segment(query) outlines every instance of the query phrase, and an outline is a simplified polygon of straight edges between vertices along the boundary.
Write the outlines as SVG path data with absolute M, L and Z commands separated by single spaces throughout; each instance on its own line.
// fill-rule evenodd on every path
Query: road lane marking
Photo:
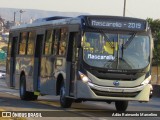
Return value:
M 36 101 L 36 102 L 48 105 L 52 105 L 56 107 L 60 107 L 60 106 L 59 102 L 49 101 L 47 101 L 43 100 L 45 101 L 39 100 Z

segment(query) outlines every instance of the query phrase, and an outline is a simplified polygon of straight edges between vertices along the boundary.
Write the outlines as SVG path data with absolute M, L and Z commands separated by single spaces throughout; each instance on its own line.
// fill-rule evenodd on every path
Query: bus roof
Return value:
M 111 29 L 124 29 L 128 30 L 143 31 L 148 27 L 146 20 L 142 19 L 127 17 L 113 16 L 109 16 L 91 15 L 80 15 L 82 16 L 74 17 L 69 17 L 57 16 L 45 18 L 38 19 L 36 20 L 31 24 L 24 24 L 19 26 L 15 26 L 10 29 L 12 30 L 24 28 L 36 27 L 40 26 L 51 25 L 57 25 L 74 24 L 82 24 L 82 26 L 90 27 L 94 28 Z
M 11 30 L 25 28 L 35 27 L 49 25 L 58 25 L 73 24 L 78 24 L 79 23 L 80 24 L 81 23 L 80 19 L 76 18 L 71 18 L 67 17 L 69 18 L 58 19 L 52 20 L 39 19 L 34 22 L 30 24 L 23 24 L 19 26 L 13 26 L 11 29 Z

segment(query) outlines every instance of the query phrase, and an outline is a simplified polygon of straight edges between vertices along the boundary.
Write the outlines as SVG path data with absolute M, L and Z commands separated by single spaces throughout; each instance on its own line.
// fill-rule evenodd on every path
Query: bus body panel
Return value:
M 150 85 L 146 85 L 143 89 L 143 90 L 139 92 L 139 94 L 134 97 L 126 97 L 120 96 L 122 97 L 116 97 L 116 95 L 112 97 L 110 96 L 106 96 L 108 95 L 104 96 L 96 95 L 94 91 L 92 90 L 91 89 L 87 84 L 82 82 L 83 81 L 77 81 L 77 94 L 76 99 L 89 100 L 95 100 L 100 101 L 98 100 L 107 101 L 107 100 L 112 101 L 120 100 L 133 101 L 147 102 L 149 101 L 150 89 Z M 100 92 L 104 92 L 106 91 L 102 91 Z M 120 93 L 116 93 L 117 95 Z
M 40 84 L 40 93 L 45 94 L 49 94 L 56 95 L 56 89 L 57 79 L 59 75 L 63 75 L 62 76 L 64 80 L 66 79 L 65 68 L 65 61 L 66 61 L 64 57 L 56 57 L 53 56 L 49 57 L 42 57 L 41 68 Z
M 22 56 L 17 56 L 16 61 L 16 83 L 18 84 L 20 81 L 20 77 L 22 73 L 23 72 L 26 77 L 26 87 L 27 85 L 26 90 L 29 91 L 34 91 L 33 86 L 33 78 L 34 74 L 33 70 L 34 66 L 34 58 L 29 56 L 24 57 Z M 20 87 L 18 86 L 20 85 L 16 85 L 16 88 Z
M 53 72 L 54 68 L 54 63 L 55 61 L 54 56 L 42 56 L 41 60 L 41 64 L 40 77 L 40 90 L 42 94 L 54 94 L 55 96 L 56 86 L 56 80 L 54 76 L 54 70 Z
M 40 86 L 40 92 L 42 95 L 45 94 L 56 95 L 56 79 L 53 77 L 42 78 L 41 76 L 40 81 L 41 81 Z
M 129 80 L 117 79 L 113 80 L 107 79 L 100 79 L 95 76 L 89 72 L 87 70 L 87 74 L 89 78 L 90 80 L 91 78 L 92 83 L 100 86 L 105 86 L 116 87 L 113 83 L 113 82 L 118 81 L 119 82 L 119 86 L 117 87 L 121 87 L 132 88 L 138 86 L 145 80 L 145 75 L 142 76 L 135 80 Z

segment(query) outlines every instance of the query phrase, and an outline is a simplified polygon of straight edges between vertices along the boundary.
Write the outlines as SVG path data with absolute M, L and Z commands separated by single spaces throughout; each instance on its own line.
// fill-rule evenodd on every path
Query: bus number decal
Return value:
M 137 29 L 141 29 L 141 23 L 128 23 L 128 28 L 135 29 L 136 28 Z

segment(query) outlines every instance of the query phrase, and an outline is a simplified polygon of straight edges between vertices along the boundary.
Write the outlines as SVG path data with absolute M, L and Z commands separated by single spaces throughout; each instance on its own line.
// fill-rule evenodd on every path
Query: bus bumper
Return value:
M 136 89 L 138 88 L 135 88 L 136 92 L 134 92 L 134 88 L 132 89 L 133 91 L 123 92 L 117 91 L 119 92 L 106 91 L 94 89 L 89 86 L 88 83 L 83 83 L 82 81 L 78 81 L 77 79 L 77 97 L 76 99 L 93 100 L 108 101 L 106 100 L 113 101 L 122 100 L 127 101 L 131 101 L 148 102 L 149 100 L 149 99 L 151 91 L 151 85 L 149 84 L 144 86 L 142 90 L 138 91 Z M 102 85 L 101 87 L 103 87 Z M 122 87 L 121 89 L 123 89 Z

